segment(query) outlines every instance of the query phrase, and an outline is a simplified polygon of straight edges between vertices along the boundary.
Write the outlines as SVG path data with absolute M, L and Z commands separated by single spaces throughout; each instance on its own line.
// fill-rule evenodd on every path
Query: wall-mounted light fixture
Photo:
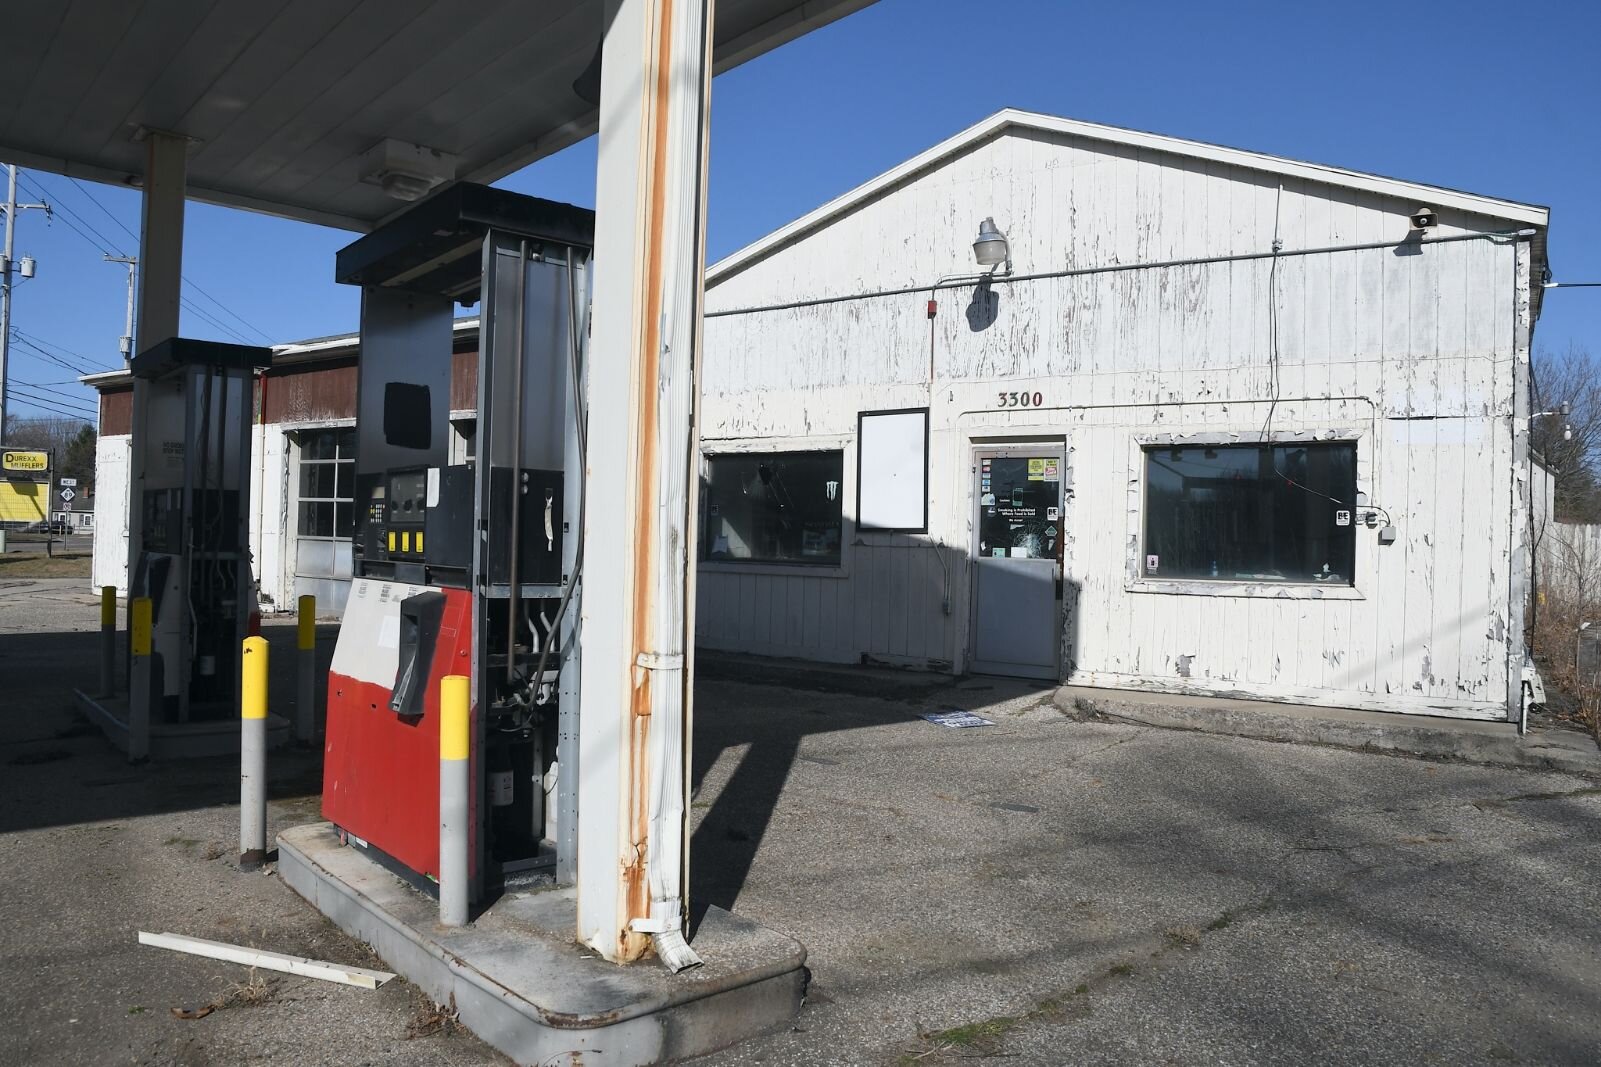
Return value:
M 980 266 L 990 268 L 992 273 L 1004 263 L 1005 269 L 1002 273 L 1009 274 L 1011 270 L 1009 243 L 1006 237 L 996 226 L 992 217 L 987 217 L 981 222 L 978 236 L 973 245 L 974 256 Z

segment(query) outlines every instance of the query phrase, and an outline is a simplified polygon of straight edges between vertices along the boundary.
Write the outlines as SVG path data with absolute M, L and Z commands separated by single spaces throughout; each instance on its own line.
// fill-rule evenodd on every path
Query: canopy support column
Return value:
M 700 962 L 684 941 L 691 694 L 697 433 L 693 417 L 701 324 L 712 0 L 608 0 L 600 101 L 593 327 L 588 370 L 588 463 L 583 575 L 578 864 L 578 939 L 615 963 L 640 959 L 652 947 L 674 971 Z

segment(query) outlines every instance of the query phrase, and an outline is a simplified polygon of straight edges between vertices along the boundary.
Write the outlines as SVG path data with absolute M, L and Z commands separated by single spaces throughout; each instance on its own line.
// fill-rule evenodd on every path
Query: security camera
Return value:
M 1434 209 L 1427 207 L 1420 207 L 1413 211 L 1410 216 L 1411 229 L 1419 231 L 1436 227 L 1438 223 L 1437 214 Z

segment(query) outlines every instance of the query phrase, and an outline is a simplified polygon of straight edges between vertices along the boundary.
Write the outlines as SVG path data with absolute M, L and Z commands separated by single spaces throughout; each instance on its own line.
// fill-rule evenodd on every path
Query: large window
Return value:
M 831 451 L 708 455 L 703 490 L 702 558 L 714 561 L 756 561 L 792 564 L 838 565 L 841 557 L 843 452 Z
M 1263 445 L 1197 445 L 1149 447 L 1145 451 L 1145 516 L 1143 574 L 1147 578 L 1352 585 L 1355 539 L 1356 448 L 1354 442 Z
M 330 429 L 304 432 L 300 437 L 300 475 L 298 532 L 302 537 L 349 538 L 353 535 L 352 503 L 355 433 L 354 429 Z

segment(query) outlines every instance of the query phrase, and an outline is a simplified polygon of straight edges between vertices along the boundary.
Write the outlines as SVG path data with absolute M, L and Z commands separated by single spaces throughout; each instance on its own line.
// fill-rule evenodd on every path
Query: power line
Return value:
M 224 313 L 269 343 L 273 341 L 269 335 L 235 312 L 186 276 L 182 276 L 183 283 L 208 300 Z M 92 192 L 86 184 L 75 178 L 68 176 L 69 180 L 104 214 L 137 243 L 139 239 L 137 234 L 109 210 Z
M 65 356 L 92 363 L 92 358 L 58 343 L 46 340 L 39 336 L 13 326 L 13 333 L 61 354 Z
M 88 408 L 97 407 L 97 402 L 86 398 L 82 393 L 72 393 L 44 384 L 13 379 L 14 383 L 61 399 L 70 403 Z
M 125 256 L 121 247 L 108 239 L 71 208 L 57 203 L 55 212 L 67 226 L 103 255 Z M 221 321 L 191 300 L 180 295 L 181 306 L 217 329 L 243 344 L 253 344 L 250 338 Z M 43 199 L 47 194 L 30 181 L 28 185 L 30 193 Z
M 55 366 L 81 374 L 90 374 L 95 372 L 78 367 L 63 360 L 51 353 L 34 345 L 22 338 L 13 335 L 13 340 L 19 344 L 33 350 L 26 354 L 36 359 L 43 358 Z
M 55 209 L 71 227 L 92 244 L 96 245 L 103 252 L 107 249 L 115 250 L 119 255 L 123 254 L 119 248 L 84 218 L 58 202 Z M 48 194 L 40 186 L 30 179 L 22 178 L 19 173 L 19 178 L 32 194 L 43 200 L 48 199 Z M 72 223 L 71 218 L 75 218 L 82 224 L 83 230 Z M 93 239 L 84 233 L 84 228 L 95 235 Z
M 85 408 L 75 408 L 65 402 L 46 397 L 41 397 L 31 394 L 24 390 L 13 386 L 12 390 L 18 398 L 38 408 L 51 411 L 69 418 L 82 419 L 97 417 L 98 412 Z
M 98 368 L 86 367 L 72 363 L 45 348 L 38 340 L 13 327 L 11 333 L 15 341 L 33 350 L 36 354 L 63 368 L 79 374 L 92 374 L 109 368 Z
M 85 408 L 76 407 L 53 398 L 37 396 L 24 390 L 13 387 L 14 394 L 21 401 L 35 404 L 58 412 L 66 417 L 87 420 L 98 418 L 98 412 Z

